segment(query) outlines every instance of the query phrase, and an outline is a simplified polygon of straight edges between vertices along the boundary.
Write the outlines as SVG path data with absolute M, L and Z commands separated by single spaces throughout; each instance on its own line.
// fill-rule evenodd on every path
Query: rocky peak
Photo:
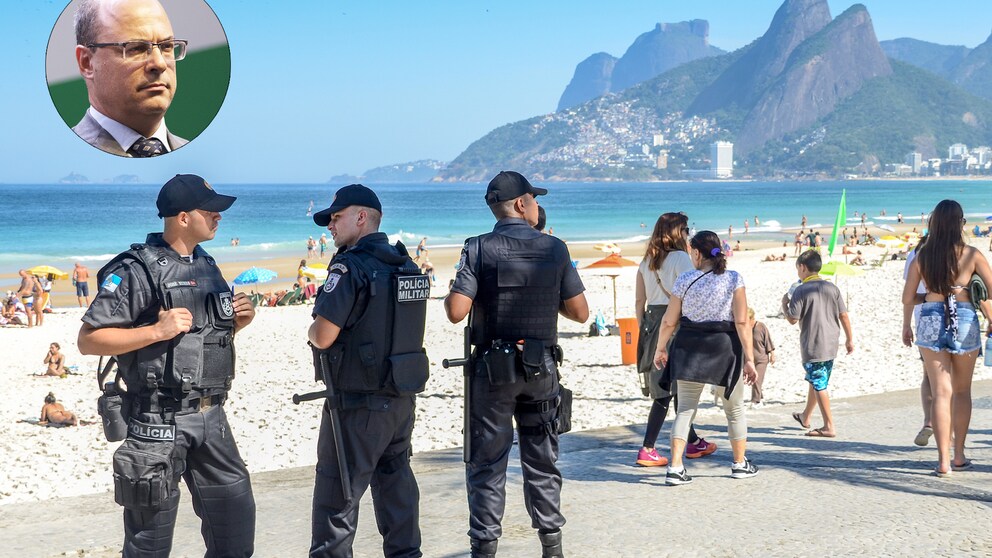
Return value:
M 601 52 L 592 55 L 581 62 L 576 68 L 572 79 L 562 94 L 558 104 L 557 112 L 581 104 L 610 92 L 611 78 L 617 59 L 608 53 Z
M 892 69 L 877 40 L 869 13 L 863 5 L 855 4 L 820 31 L 793 49 L 780 75 L 759 97 L 754 107 L 748 114 L 736 139 L 735 146 L 743 154 L 770 140 L 807 127 L 832 111 L 840 101 L 854 94 L 870 79 L 891 74 Z
M 734 105 L 745 108 L 752 107 L 766 87 L 780 74 L 793 50 L 804 41 L 831 23 L 831 17 L 827 0 L 786 0 L 778 9 L 766 33 L 750 45 L 740 59 L 698 96 L 688 110 L 692 113 L 702 114 Z

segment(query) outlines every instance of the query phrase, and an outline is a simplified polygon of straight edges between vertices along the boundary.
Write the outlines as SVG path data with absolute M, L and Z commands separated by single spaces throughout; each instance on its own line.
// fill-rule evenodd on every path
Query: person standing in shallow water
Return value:
M 661 320 L 667 309 L 675 281 L 683 273 L 695 269 L 687 252 L 688 220 L 683 213 L 665 213 L 658 218 L 644 256 L 639 266 L 635 290 L 635 314 L 640 328 L 637 347 L 637 364 L 643 394 L 654 399 L 649 414 L 642 446 L 638 453 L 636 461 L 638 465 L 647 467 L 668 465 L 668 459 L 658 454 L 655 445 L 673 399 L 677 413 L 678 399 L 674 396 L 675 384 L 667 391 L 660 386 L 661 372 L 653 363 Z M 699 437 L 694 428 L 690 426 L 686 455 L 689 459 L 712 454 L 718 446 Z

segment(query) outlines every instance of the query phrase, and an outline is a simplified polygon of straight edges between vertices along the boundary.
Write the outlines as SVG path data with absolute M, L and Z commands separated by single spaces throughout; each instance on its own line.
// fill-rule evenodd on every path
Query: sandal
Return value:
M 804 424 L 802 421 L 801 417 L 801 413 L 797 412 L 793 412 L 792 416 L 803 428 L 807 429 L 811 428 L 809 424 Z
M 952 461 L 951 467 L 952 471 L 965 471 L 970 470 L 973 466 L 973 461 L 967 460 L 960 465 L 953 464 Z

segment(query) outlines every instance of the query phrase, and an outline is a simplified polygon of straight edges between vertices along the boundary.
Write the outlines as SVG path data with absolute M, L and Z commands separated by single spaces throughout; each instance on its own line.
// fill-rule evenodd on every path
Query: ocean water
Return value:
M 984 222 L 992 213 L 992 181 L 941 181 L 750 182 L 640 183 L 545 183 L 551 193 L 538 199 L 548 212 L 548 223 L 555 235 L 572 242 L 644 239 L 660 213 L 683 210 L 695 229 L 711 229 L 723 235 L 733 225 L 735 239 L 743 238 L 744 220 L 749 219 L 751 238 L 789 240 L 805 214 L 809 223 L 829 235 L 843 188 L 847 191 L 848 223 L 860 223 L 860 213 L 867 213 L 870 223 L 895 223 L 897 212 L 902 212 L 907 222 L 919 225 L 921 216 L 946 197 L 960 201 L 971 221 Z M 37 185 L 0 184 L 0 270 L 3 274 L 19 267 L 45 263 L 69 268 L 73 261 L 101 262 L 144 238 L 146 232 L 161 230 L 161 221 L 156 217 L 155 200 L 160 185 Z M 316 226 L 306 212 L 312 199 L 315 212 L 328 206 L 337 187 L 317 184 L 217 184 L 218 192 L 239 196 L 237 202 L 223 216 L 217 238 L 204 246 L 221 261 L 304 255 L 307 236 L 319 237 L 324 230 Z M 425 236 L 429 246 L 458 246 L 468 237 L 491 229 L 494 220 L 484 203 L 485 184 L 382 184 L 374 186 L 384 207 L 383 231 L 413 247 Z M 230 247 L 230 238 L 239 237 L 240 247 Z M 754 227 L 756 214 L 763 225 Z

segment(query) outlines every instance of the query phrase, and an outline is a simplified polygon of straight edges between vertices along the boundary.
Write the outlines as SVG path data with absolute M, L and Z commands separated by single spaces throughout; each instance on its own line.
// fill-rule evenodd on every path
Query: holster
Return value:
M 550 373 L 545 361 L 546 344 L 541 340 L 529 339 L 525 339 L 521 353 L 521 357 L 524 375 L 526 381 L 536 380 Z
M 156 511 L 171 499 L 175 472 L 173 457 L 175 446 L 175 425 L 146 425 L 132 420 L 130 426 L 131 434 L 114 453 L 113 460 L 115 502 L 128 509 L 140 511 Z M 134 435 L 137 431 L 147 436 L 149 432 L 154 432 L 160 439 L 153 441 Z M 171 439 L 166 434 L 171 430 L 172 434 Z
M 131 410 L 132 398 L 126 393 L 118 391 L 115 384 L 107 384 L 102 395 L 98 399 L 98 414 L 101 416 L 105 438 L 110 442 L 117 442 L 125 439 L 127 435 L 127 426 Z

